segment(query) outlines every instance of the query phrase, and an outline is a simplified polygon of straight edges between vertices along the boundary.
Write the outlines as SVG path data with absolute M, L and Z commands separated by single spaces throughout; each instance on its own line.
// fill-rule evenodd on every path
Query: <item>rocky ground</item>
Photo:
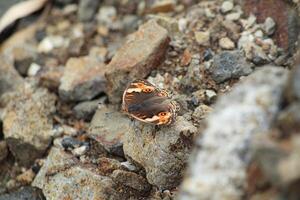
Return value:
M 298 0 L 229 0 L 201 1 L 185 0 L 137 1 L 55 0 L 47 4 L 44 9 L 20 20 L 0 33 L 0 200 L 17 199 L 121 199 L 190 200 L 249 199 L 254 200 L 277 199 L 300 199 L 300 125 L 300 56 L 297 62 L 297 44 L 299 29 Z M 127 84 L 137 78 L 143 78 L 158 86 L 169 90 L 181 107 L 179 115 L 174 123 L 168 126 L 154 126 L 133 120 L 120 111 L 122 94 Z M 0 17 L 11 6 L 22 0 L 0 1 Z

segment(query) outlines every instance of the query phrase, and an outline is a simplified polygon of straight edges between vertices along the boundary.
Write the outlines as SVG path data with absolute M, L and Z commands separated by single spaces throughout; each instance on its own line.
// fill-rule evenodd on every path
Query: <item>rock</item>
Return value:
M 224 1 L 221 6 L 221 11 L 222 13 L 226 13 L 232 10 L 234 6 L 233 2 L 229 1 Z
M 213 108 L 210 107 L 204 104 L 200 105 L 195 109 L 195 110 L 192 115 L 192 117 L 198 119 L 196 120 L 201 120 L 206 118 L 208 114 L 212 112 Z
M 151 190 L 151 186 L 144 177 L 141 176 L 135 173 L 122 170 L 114 170 L 111 176 L 116 183 L 122 184 L 126 186 L 142 192 L 147 192 Z
M 117 11 L 115 7 L 111 6 L 101 6 L 97 15 L 97 20 L 99 24 L 109 28 L 111 29 L 113 24 L 117 17 Z
M 239 20 L 241 16 L 241 13 L 239 12 L 233 12 L 235 13 L 230 13 L 225 16 L 225 18 L 226 20 L 235 21 Z
M 31 45 L 23 45 L 21 46 L 17 46 L 13 48 L 12 47 L 11 53 L 13 54 L 14 64 L 14 65 L 16 69 L 22 76 L 26 76 L 27 74 L 27 72 L 30 66 L 34 61 L 37 57 L 36 47 L 35 47 Z
M 290 88 L 286 90 L 286 94 L 287 98 L 289 101 L 293 101 L 295 98 L 299 103 L 300 99 L 300 58 L 297 58 L 297 60 L 290 76 L 292 76 L 291 77 L 288 84 L 287 88 Z
M 124 145 L 124 150 L 125 156 L 144 167 L 146 171 L 146 176 L 149 183 L 163 189 L 172 188 L 178 186 L 183 175 L 185 166 L 193 143 L 193 139 L 198 133 L 196 128 L 188 121 L 183 116 L 179 116 L 174 124 L 164 127 L 163 126 L 156 128 L 154 126 L 142 123 L 136 122 L 137 126 L 134 131 L 127 132 L 125 136 Z
M 64 71 L 64 67 L 62 66 L 53 66 L 49 67 L 45 67 L 43 68 L 38 72 L 39 84 L 53 91 L 58 91 L 58 86 L 59 88 L 61 78 L 63 75 Z
M 64 47 L 68 47 L 69 43 L 69 40 L 66 38 L 61 37 L 63 36 L 48 36 L 44 38 L 43 39 L 38 45 L 38 52 L 41 53 L 50 53 L 53 49 L 58 48 Z
M 208 46 L 210 43 L 210 35 L 209 31 L 196 31 L 198 32 L 194 32 L 195 37 L 196 41 L 199 45 Z
M 45 89 L 41 88 L 37 88 L 33 83 L 26 83 L 16 91 L 11 98 L 13 99 L 6 107 L 3 119 L 3 129 L 4 135 L 10 150 L 18 162 L 22 165 L 29 166 L 37 158 L 42 156 L 48 147 L 51 141 L 52 121 L 51 115 L 55 112 L 55 105 L 56 97 Z
M 244 48 L 246 58 L 251 61 L 255 64 L 258 65 L 262 65 L 266 64 L 270 62 L 270 60 L 266 54 L 261 47 L 253 43 L 249 43 L 245 45 Z
M 236 50 L 237 51 L 224 51 L 219 54 L 215 55 L 213 59 L 213 64 L 209 69 L 210 72 L 213 79 L 218 83 L 220 83 L 232 78 L 238 78 L 241 76 L 249 75 L 252 71 L 251 64 L 247 63 L 244 57 L 240 51 Z
M 7 157 L 8 153 L 8 149 L 6 141 L 0 141 L 0 163 Z
M 32 169 L 28 169 L 30 170 L 27 170 L 21 174 L 16 177 L 16 179 L 18 182 L 24 184 L 22 185 L 27 185 L 31 184 L 31 183 L 33 180 L 36 174 L 34 173 Z
M 175 36 L 179 31 L 178 22 L 176 19 L 170 17 L 158 15 L 149 15 L 147 16 L 151 19 L 154 19 L 158 24 L 167 30 L 169 35 L 171 36 Z
M 295 49 L 295 43 L 298 39 L 299 31 L 299 18 L 296 10 L 294 5 L 286 1 L 282 1 L 282 0 L 274 2 L 271 0 L 259 1 L 261 0 L 246 0 L 242 2 L 243 9 L 248 16 L 252 12 L 257 18 L 257 23 L 264 23 L 267 17 L 271 17 L 275 21 L 276 25 L 276 31 L 274 34 L 273 38 L 278 46 L 284 49 L 289 51 L 289 53 L 293 53 Z
M 154 21 L 151 20 L 146 23 L 140 27 L 138 31 L 130 35 L 125 43 L 117 52 L 107 67 L 107 71 L 105 75 L 107 79 L 108 83 L 108 92 L 109 100 L 114 103 L 120 103 L 122 94 L 127 84 L 133 80 L 137 78 L 145 78 L 153 69 L 157 68 L 162 61 L 165 55 L 168 46 L 169 40 L 168 34 L 166 30 L 160 26 Z
M 270 17 L 266 18 L 266 19 L 263 25 L 263 29 L 267 35 L 271 35 L 275 32 L 275 28 L 276 24 L 274 20 Z
M 79 20 L 84 22 L 91 21 L 94 17 L 101 1 L 99 0 L 80 0 L 79 3 L 78 12 L 78 16 Z
M 52 148 L 43 167 L 40 170 L 33 182 L 32 185 L 41 189 L 42 189 L 46 199 L 113 199 L 122 199 L 120 193 L 116 190 L 116 186 L 112 179 L 108 177 L 100 175 L 95 172 L 97 170 L 91 167 L 80 165 L 79 161 L 71 155 L 73 154 L 68 154 L 57 148 Z
M 192 158 L 188 172 L 188 176 L 184 179 L 179 196 L 179 200 L 192 199 L 225 199 L 242 199 L 245 193 L 247 166 L 252 158 L 251 143 L 252 139 L 258 135 L 262 135 L 268 131 L 273 122 L 281 105 L 281 98 L 287 78 L 288 72 L 282 68 L 276 67 L 264 67 L 243 80 L 243 82 L 237 85 L 228 93 L 219 99 L 215 106 L 214 111 L 209 115 L 206 129 L 197 141 L 198 148 Z
M 37 188 L 29 186 L 24 186 L 26 187 L 22 187 L 16 191 L 12 192 L 8 194 L 6 194 L 0 195 L 0 200 L 28 200 L 26 199 L 35 200 L 45 200 L 45 198 L 41 190 Z
M 91 101 L 88 101 L 82 102 L 76 105 L 73 109 L 74 114 L 77 119 L 82 119 L 88 121 L 90 121 L 92 118 L 97 109 L 99 104 L 104 102 L 106 99 L 107 98 L 103 98 L 95 100 Z
M 94 139 L 100 143 L 104 148 L 110 152 L 118 152 L 115 148 L 122 150 L 122 145 L 124 141 L 124 135 L 134 131 L 131 125 L 131 121 L 129 117 L 113 109 L 102 104 L 96 112 L 91 122 L 88 134 L 89 137 Z M 122 154 L 117 156 L 123 156 Z
M 153 13 L 161 13 L 174 11 L 174 10 L 176 6 L 176 1 L 174 0 L 155 0 L 154 2 L 148 10 L 148 12 Z
M 27 75 L 30 76 L 35 76 L 41 68 L 41 66 L 35 63 L 33 63 L 29 66 Z
M 230 38 L 226 37 L 222 38 L 219 40 L 219 46 L 223 49 L 227 50 L 231 50 L 235 48 L 235 44 L 234 43 Z
M 77 58 L 71 58 L 67 61 L 66 66 L 64 70 L 64 73 L 61 79 L 61 83 L 59 87 L 59 94 L 61 99 L 65 101 L 79 101 L 90 100 L 99 94 L 105 91 L 106 83 L 105 76 L 104 78 L 105 67 L 103 63 L 100 63 L 95 59 L 88 57 L 81 57 Z
M 22 78 L 14 68 L 13 63 L 11 56 L 3 54 L 1 55 L 0 56 L 0 64 L 1 62 L 0 69 L 0 96 L 7 92 L 10 92 L 14 90 L 19 86 L 23 84 L 24 82 Z
M 293 103 L 288 106 L 283 110 L 281 112 L 278 116 L 276 123 L 279 128 L 283 131 L 285 137 L 293 133 L 294 132 L 300 131 L 300 126 L 299 128 L 300 120 L 300 103 L 295 103 L 297 102 Z

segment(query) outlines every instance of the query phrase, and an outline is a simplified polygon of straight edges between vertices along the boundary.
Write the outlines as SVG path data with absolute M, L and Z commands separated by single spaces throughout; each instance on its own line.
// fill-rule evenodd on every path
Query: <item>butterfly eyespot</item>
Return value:
M 166 116 L 168 114 L 165 112 L 161 112 L 157 115 L 162 116 Z
M 143 89 L 143 92 L 149 93 L 153 91 L 151 88 L 147 88 Z

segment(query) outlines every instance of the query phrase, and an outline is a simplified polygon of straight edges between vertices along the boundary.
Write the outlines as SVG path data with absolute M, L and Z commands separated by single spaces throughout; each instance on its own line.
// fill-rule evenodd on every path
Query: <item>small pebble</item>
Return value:
M 41 66 L 35 63 L 33 63 L 29 66 L 28 73 L 27 71 L 28 76 L 35 76 L 41 68 Z
M 221 11 L 222 13 L 226 13 L 232 10 L 234 6 L 233 2 L 229 1 L 224 1 L 221 6 Z
M 236 13 L 231 13 L 227 14 L 225 18 L 226 18 L 226 20 L 236 21 L 240 19 L 241 15 L 241 13 L 239 12 L 234 12 Z
M 219 45 L 222 49 L 229 50 L 233 49 L 235 48 L 235 44 L 234 43 L 230 38 L 226 37 L 222 38 L 219 40 Z
M 201 45 L 205 46 L 209 45 L 210 38 L 210 34 L 209 31 L 198 31 L 193 34 L 195 34 L 195 38 L 198 44 Z
M 83 155 L 89 150 L 89 146 L 85 145 L 82 146 L 74 149 L 73 148 L 72 152 L 75 156 L 79 156 Z
M 264 30 L 267 35 L 271 35 L 275 32 L 276 24 L 274 20 L 270 17 L 268 17 L 267 19 L 266 17 L 265 23 L 264 21 L 263 28 Z
M 216 92 L 212 90 L 205 90 L 205 94 L 207 98 L 208 102 L 210 102 L 214 101 L 217 96 Z
M 130 171 L 136 171 L 137 170 L 136 166 L 134 166 L 131 162 L 127 161 L 126 162 L 122 162 L 121 165 L 122 166 L 124 167 Z

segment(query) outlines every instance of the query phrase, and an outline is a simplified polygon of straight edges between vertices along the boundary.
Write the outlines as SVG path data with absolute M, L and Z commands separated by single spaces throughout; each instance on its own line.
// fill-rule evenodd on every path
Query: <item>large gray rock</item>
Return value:
M 124 89 L 129 82 L 137 78 L 145 78 L 153 69 L 157 68 L 162 61 L 164 57 L 168 46 L 169 40 L 168 34 L 167 30 L 158 25 L 154 20 L 151 20 L 146 23 L 140 27 L 138 31 L 128 36 L 128 37 L 125 43 L 117 52 L 107 67 L 107 70 L 105 75 L 107 79 L 109 100 L 114 103 L 119 103 Z
M 247 164 L 253 156 L 249 148 L 251 144 L 251 139 L 258 135 L 265 133 L 268 131 L 279 109 L 282 95 L 288 72 L 282 68 L 276 67 L 264 67 L 248 77 L 242 82 L 235 87 L 232 91 L 220 98 L 216 105 L 214 110 L 208 118 L 208 122 L 207 127 L 202 136 L 197 140 L 198 148 L 191 160 L 188 175 L 184 180 L 181 187 L 180 200 L 227 199 L 241 199 L 245 193 L 245 189 L 247 176 Z
M 221 53 L 214 56 L 213 61 L 213 65 L 209 68 L 212 78 L 218 83 L 220 83 L 232 78 L 238 78 L 241 76 L 249 75 L 252 71 L 251 64 L 247 63 L 245 58 L 241 52 L 237 50 L 233 51 L 227 51 L 221 52 Z
M 78 101 L 89 100 L 93 98 L 99 94 L 99 93 L 104 92 L 106 85 L 106 81 L 104 77 L 104 73 L 105 67 L 103 63 L 100 63 L 95 59 L 88 57 L 80 57 L 78 58 L 71 58 L 67 61 L 64 73 L 61 79 L 61 83 L 59 87 L 59 92 L 60 98 L 66 101 Z
M 179 116 L 174 124 L 157 128 L 152 125 L 136 122 L 137 126 L 134 131 L 127 132 L 125 136 L 124 145 L 124 152 L 127 157 L 133 160 L 145 168 L 148 182 L 162 189 L 172 188 L 178 186 L 183 175 L 185 167 L 193 142 L 194 137 L 199 134 L 195 126 L 194 126 L 182 116 Z
M 11 100 L 6 107 L 3 118 L 3 132 L 10 150 L 20 164 L 28 166 L 37 158 L 42 156 L 45 151 L 52 140 L 51 135 L 52 127 L 53 127 L 51 115 L 55 112 L 55 106 L 56 96 L 48 92 L 46 89 L 38 88 L 34 85 L 30 83 L 26 83 L 10 96 Z

